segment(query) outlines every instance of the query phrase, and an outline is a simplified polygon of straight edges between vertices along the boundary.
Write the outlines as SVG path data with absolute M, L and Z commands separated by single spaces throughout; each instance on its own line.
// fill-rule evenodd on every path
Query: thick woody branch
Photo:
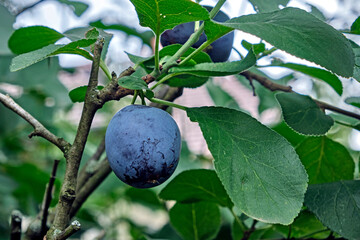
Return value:
M 272 91 L 274 91 L 293 92 L 292 88 L 290 86 L 286 86 L 279 84 L 275 83 L 267 78 L 256 74 L 249 71 L 245 71 L 239 74 L 245 77 L 250 81 L 255 80 L 257 81 L 266 88 Z M 360 115 L 353 112 L 348 111 L 334 106 L 317 100 L 313 99 L 317 104 L 320 108 L 325 109 L 345 115 L 360 120 Z
M 29 136 L 30 139 L 34 136 L 39 136 L 47 140 L 52 143 L 56 146 L 57 146 L 65 155 L 70 147 L 70 144 L 62 138 L 60 138 L 56 136 L 47 129 L 35 118 L 14 101 L 9 95 L 5 95 L 1 93 L 0 94 L 0 102 L 4 104 L 3 105 L 11 110 L 28 122 L 34 129 L 34 130 Z
M 96 112 L 102 105 L 98 98 L 98 92 L 97 87 L 101 53 L 104 42 L 104 39 L 98 39 L 94 46 L 94 59 L 92 65 L 89 81 L 82 113 L 78 128 L 73 145 L 69 150 L 67 158 L 66 157 L 67 162 L 65 174 L 63 183 L 60 194 L 59 202 L 57 206 L 54 221 L 52 228 L 47 235 L 48 239 L 52 239 L 52 233 L 56 230 L 64 230 L 70 219 L 69 215 L 72 204 L 75 199 L 77 176 L 81 159 L 93 119 Z

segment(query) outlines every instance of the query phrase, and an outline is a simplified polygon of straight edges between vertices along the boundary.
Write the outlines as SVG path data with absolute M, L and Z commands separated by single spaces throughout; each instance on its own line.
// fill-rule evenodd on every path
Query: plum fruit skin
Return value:
M 179 129 L 173 118 L 166 112 L 160 109 L 141 105 L 129 105 L 119 111 L 114 115 L 107 128 L 105 138 L 105 149 L 110 166 L 119 179 L 131 186 L 138 188 L 148 188 L 156 186 L 164 182 L 173 174 L 178 163 L 181 145 L 181 138 Z
M 213 42 L 206 51 L 209 55 L 213 62 L 222 62 L 227 61 L 230 55 L 232 49 L 234 38 L 234 32 L 230 32 Z M 193 22 L 189 22 L 187 23 L 181 24 L 170 30 L 165 31 L 161 36 L 160 42 L 164 47 L 169 45 L 178 43 L 183 45 L 188 39 L 194 31 L 195 23 Z M 229 20 L 229 18 L 224 12 L 220 11 L 214 18 L 215 21 L 222 22 Z M 192 47 L 197 48 L 203 43 L 207 40 L 206 35 L 202 33 L 199 39 Z M 209 11 L 211 11 L 212 7 L 204 6 Z

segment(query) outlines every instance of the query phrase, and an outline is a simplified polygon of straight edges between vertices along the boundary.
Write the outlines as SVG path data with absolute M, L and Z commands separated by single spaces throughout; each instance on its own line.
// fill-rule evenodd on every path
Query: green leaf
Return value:
M 305 204 L 317 217 L 323 224 L 331 229 L 345 238 L 353 240 L 359 239 L 360 233 L 360 228 L 358 227 L 360 220 L 360 180 L 355 180 L 351 181 L 343 181 L 331 183 L 311 185 L 309 187 L 305 197 Z
M 360 108 L 360 97 L 349 97 L 345 99 L 345 101 L 346 103 L 354 106 Z
M 313 67 L 311 67 L 299 64 L 291 63 L 275 63 L 274 66 L 278 66 L 283 67 L 297 71 L 323 81 L 330 85 L 340 96 L 343 92 L 343 88 L 342 83 L 338 77 L 330 72 L 329 71 Z
M 250 51 L 253 47 L 255 55 L 257 55 L 265 51 L 266 50 L 265 45 L 264 43 L 252 44 L 246 41 L 247 40 L 242 40 L 242 42 L 241 43 L 243 47 L 249 51 Z
M 216 22 L 212 20 L 206 20 L 205 23 L 204 29 L 207 39 L 207 41 L 211 41 L 212 42 L 218 39 L 228 33 L 234 30 L 232 28 L 221 25 Z
M 63 44 L 59 45 L 51 44 L 40 49 L 30 52 L 19 55 L 13 58 L 10 68 L 12 72 L 20 70 L 45 59 L 49 57 L 64 53 L 80 55 L 92 61 L 92 57 L 89 52 L 80 48 L 81 47 L 85 47 L 89 46 L 94 43 L 95 43 L 96 39 L 80 39 L 80 40 L 64 45 Z
M 213 202 L 232 209 L 233 205 L 223 186 L 215 172 L 216 171 L 210 170 L 201 169 L 192 170 L 184 171 L 178 175 L 160 192 L 159 197 L 165 200 L 175 200 L 179 202 L 186 203 L 196 202 L 200 201 L 204 201 Z
M 272 223 L 290 224 L 300 211 L 307 186 L 307 175 L 295 151 L 287 140 L 246 114 L 239 111 L 217 107 L 203 107 L 201 108 L 188 108 L 187 113 L 191 121 L 198 122 L 214 159 L 215 169 L 226 190 L 235 206 L 245 214 L 260 221 Z
M 8 40 L 11 35 L 13 31 L 13 27 L 12 27 L 15 21 L 15 16 L 12 15 L 6 8 L 6 7 L 1 4 L 0 5 L 0 23 L 1 21 L 0 28 L 0 55 L 6 55 L 11 54 L 11 52 L 8 47 Z
M 213 239 L 216 235 L 220 228 L 221 219 L 220 218 L 220 212 L 217 204 L 208 202 L 197 202 L 199 203 L 184 204 L 176 203 L 174 207 L 170 209 L 169 215 L 171 223 L 176 230 L 180 233 L 184 240 L 202 240 Z
M 296 131 L 301 134 L 308 135 L 323 135 L 331 128 L 334 123 L 334 121 L 331 117 L 326 115 L 310 97 L 291 92 L 292 93 L 279 93 L 275 95 L 280 104 L 282 109 L 283 115 L 285 121 L 290 127 Z
M 139 38 L 143 41 L 143 43 L 151 47 L 151 41 L 154 36 L 153 32 L 149 30 L 142 32 L 140 32 L 134 28 L 129 27 L 124 25 L 116 24 L 106 25 L 101 21 L 103 20 L 97 20 L 99 21 L 92 22 L 88 25 L 98 28 L 105 29 L 118 30 L 123 32 L 130 36 L 135 36 Z
M 322 21 L 326 22 L 325 21 L 327 20 L 323 13 L 316 7 L 310 4 L 307 4 L 311 6 L 311 11 L 310 13 Z
M 160 202 L 159 198 L 158 198 L 156 193 L 152 190 L 148 189 L 128 188 L 125 193 L 125 194 L 129 201 L 130 202 L 135 203 L 133 202 L 139 203 L 153 209 L 163 209 L 164 206 L 162 202 Z
M 98 30 L 95 28 L 93 28 L 89 30 L 85 33 L 85 37 L 88 39 L 97 39 L 99 36 L 100 35 Z
M 83 27 L 81 28 L 76 28 L 68 30 L 64 33 L 64 35 L 74 42 L 78 41 L 79 40 L 84 39 L 85 36 L 88 31 L 93 29 L 93 27 Z M 108 33 L 104 31 L 101 29 L 97 29 L 101 37 L 104 37 L 105 41 L 102 52 L 101 57 L 102 60 L 105 60 L 108 51 L 109 45 L 109 44 L 113 36 L 113 34 Z M 88 52 L 91 52 L 90 46 L 85 48 Z
M 270 0 L 272 1 L 266 0 L 249 0 L 249 1 L 253 6 L 255 11 L 258 12 L 264 13 L 265 12 L 270 12 L 274 11 L 279 10 L 279 5 L 285 6 L 288 4 L 289 0 Z
M 206 85 L 207 90 L 209 94 L 215 105 L 216 106 L 231 108 L 236 110 L 240 110 L 240 108 L 235 99 L 228 93 L 224 90 L 222 89 L 220 85 L 216 85 L 212 82 L 214 81 L 208 81 Z
M 149 90 L 148 86 L 144 80 L 141 78 L 146 75 L 146 74 L 145 70 L 139 67 L 140 68 L 137 68 L 136 72 L 129 76 L 125 76 L 120 78 L 118 82 L 119 85 L 125 88 L 135 90 Z
M 256 57 L 252 49 L 243 60 L 230 62 L 206 63 L 203 63 L 188 67 L 177 67 L 171 68 L 169 72 L 174 73 L 180 72 L 197 76 L 224 76 L 236 74 L 246 70 L 251 67 L 256 63 Z
M 235 220 L 237 219 L 234 219 L 231 229 L 231 233 L 232 239 L 237 240 L 241 240 L 243 238 L 244 234 L 243 230 L 240 227 L 237 221 Z
M 358 17 L 352 24 L 350 29 L 350 33 L 355 34 L 360 34 L 360 17 Z
M 74 89 L 69 92 L 69 96 L 72 102 L 84 102 L 87 89 L 87 86 L 82 86 Z M 104 88 L 103 86 L 98 86 L 97 89 L 100 90 Z
M 339 75 L 350 78 L 353 74 L 354 62 L 354 54 L 348 40 L 338 31 L 329 25 L 303 10 L 295 8 L 285 8 L 281 10 L 269 13 L 264 13 L 249 15 L 231 19 L 224 23 L 218 23 L 220 24 L 252 34 L 263 39 L 275 47 L 283 50 L 295 56 L 315 63 Z
M 314 184 L 331 182 L 335 182 L 341 180 L 349 180 L 354 178 L 354 174 L 355 166 L 354 162 L 348 151 L 344 146 L 339 143 L 333 141 L 327 137 L 323 136 L 324 137 L 314 137 L 308 138 L 299 145 L 296 150 L 309 176 L 309 184 Z
M 89 6 L 86 4 L 82 2 L 77 1 L 61 0 L 57 0 L 60 2 L 69 6 L 73 8 L 75 15 L 79 17 L 87 10 Z
M 167 1 L 159 0 L 130 0 L 135 7 L 141 26 L 148 27 L 153 30 L 156 35 L 160 35 L 164 31 L 172 28 L 182 23 L 201 20 L 205 20 L 209 19 L 208 11 L 206 9 L 195 3 L 187 0 L 165 0 Z
M 64 35 L 60 33 L 53 29 L 47 27 L 41 26 L 29 26 L 31 27 L 26 27 L 18 29 L 12 34 L 8 42 L 9 47 L 13 53 L 17 54 L 21 54 L 33 51 L 55 43 L 58 40 L 64 37 Z
M 356 43 L 350 40 L 349 40 L 352 46 L 354 54 L 355 54 L 355 62 L 353 78 L 360 82 L 360 46 L 356 44 Z
M 292 129 L 283 121 L 277 125 L 271 128 L 285 138 L 295 147 L 300 143 L 306 138 L 306 136 L 299 134 Z
M 330 232 L 330 229 L 329 231 L 325 231 L 327 228 L 316 218 L 314 214 L 313 214 L 308 211 L 302 211 L 291 226 L 291 238 L 301 239 L 305 239 L 302 237 L 311 234 L 312 238 L 316 239 L 320 238 L 321 239 L 325 239 L 329 236 Z M 283 233 L 288 234 L 289 230 L 288 227 L 285 232 Z M 316 232 L 320 232 L 316 234 L 312 234 L 312 233 L 316 233 Z

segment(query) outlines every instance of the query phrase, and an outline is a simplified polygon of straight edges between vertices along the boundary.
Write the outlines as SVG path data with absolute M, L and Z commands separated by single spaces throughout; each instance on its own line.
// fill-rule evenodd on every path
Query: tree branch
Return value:
M 89 81 L 82 113 L 74 142 L 69 151 L 66 159 L 67 161 L 65 174 L 63 184 L 62 186 L 54 220 L 52 227 L 48 232 L 47 236 L 49 240 L 54 239 L 52 233 L 56 230 L 64 230 L 70 219 L 69 213 L 71 209 L 72 204 L 75 199 L 77 176 L 81 159 L 93 119 L 97 110 L 104 104 L 99 100 L 97 87 L 101 53 L 104 43 L 104 39 L 98 39 L 94 45 L 94 56 Z
M 13 210 L 11 214 L 11 234 L 10 239 L 13 240 L 21 240 L 21 232 L 22 214 L 17 210 Z
M 70 143 L 69 143 L 62 138 L 60 138 L 56 136 L 47 129 L 35 118 L 14 101 L 9 95 L 5 95 L 1 93 L 0 94 L 0 101 L 3 105 L 11 110 L 28 122 L 29 124 L 33 126 L 34 130 L 29 136 L 30 139 L 34 136 L 39 136 L 47 140 L 52 143 L 56 146 L 66 155 L 67 152 L 70 147 Z
M 292 88 L 290 86 L 286 86 L 279 84 L 275 83 L 267 78 L 251 72 L 249 71 L 245 71 L 239 74 L 245 77 L 250 81 L 255 80 L 257 81 L 266 88 L 272 91 L 274 91 L 293 92 Z M 320 108 L 325 109 L 345 115 L 360 120 L 360 115 L 353 112 L 348 111 L 334 106 L 317 100 L 313 99 L 317 104 Z
M 104 180 L 111 173 L 112 169 L 111 169 L 107 159 L 106 157 L 99 165 L 96 170 L 93 174 L 79 190 L 76 195 L 76 198 L 72 206 L 70 213 L 70 217 L 71 217 L 75 216 L 77 212 L 86 200 L 92 193 Z
M 96 151 L 93 155 L 86 163 L 82 168 L 79 174 L 78 173 L 78 178 L 76 191 L 78 192 L 79 190 L 95 172 L 94 169 L 98 166 L 100 157 L 104 153 L 105 149 L 105 138 L 103 138 Z
M 52 192 L 56 177 L 57 168 L 60 161 L 61 160 L 55 160 L 53 166 L 52 172 L 50 177 L 49 182 L 47 185 L 43 201 L 42 208 L 41 226 L 40 230 L 41 234 L 41 236 L 44 236 L 46 233 L 48 229 L 47 224 L 48 215 L 48 211 L 52 198 Z
M 63 231 L 54 238 L 54 240 L 63 240 L 67 239 L 75 233 L 80 230 L 81 226 L 80 222 L 79 222 L 76 220 L 75 220 Z

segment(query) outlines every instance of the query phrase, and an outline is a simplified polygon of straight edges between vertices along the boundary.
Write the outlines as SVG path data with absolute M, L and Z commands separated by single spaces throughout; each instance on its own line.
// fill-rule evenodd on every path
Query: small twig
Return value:
M 86 163 L 82 168 L 79 174 L 78 173 L 77 189 L 77 193 L 79 190 L 86 182 L 95 172 L 95 166 L 97 166 L 100 158 L 103 153 L 104 153 L 105 149 L 105 138 L 103 138 L 96 151 Z
M 54 240 L 63 240 L 67 239 L 75 233 L 80 230 L 81 226 L 81 225 L 79 221 L 75 220 L 63 231 L 54 238 Z
M 289 229 L 287 237 L 287 239 L 290 239 L 291 237 L 292 229 L 292 225 L 289 225 Z
M 165 99 L 172 102 L 177 98 L 181 96 L 183 92 L 183 88 L 174 87 L 170 87 L 166 85 L 156 94 L 156 98 L 161 99 Z M 167 105 L 163 105 L 156 103 L 152 102 L 151 101 L 150 106 L 159 108 L 165 110 L 169 107 Z
M 13 210 L 11 214 L 11 234 L 10 239 L 13 240 L 21 240 L 21 232 L 22 214 L 17 210 Z
M 242 75 L 248 79 L 248 80 L 252 79 L 257 81 L 266 88 L 272 91 L 274 91 L 293 92 L 292 88 L 290 86 L 286 86 L 279 84 L 273 82 L 267 78 L 256 74 L 249 71 L 245 71 L 239 74 Z M 320 108 L 326 109 L 335 112 L 354 118 L 355 118 L 360 120 L 360 115 L 353 112 L 348 111 L 334 106 L 317 100 L 313 99 L 317 104 Z
M 258 221 L 254 219 L 252 224 L 250 228 L 251 229 L 246 230 L 244 233 L 242 240 L 247 240 L 249 239 L 251 234 L 255 231 L 255 227 Z
M 29 136 L 30 139 L 34 136 L 38 136 L 42 137 L 55 145 L 65 154 L 66 154 L 70 146 L 70 144 L 62 138 L 60 138 L 56 136 L 47 129 L 35 118 L 14 101 L 9 95 L 5 95 L 1 93 L 0 94 L 0 102 L 5 106 L 14 112 L 25 120 L 31 125 L 33 126 L 34 130 Z
M 101 161 L 101 162 L 94 173 L 78 191 L 76 195 L 76 197 L 72 205 L 70 213 L 70 217 L 76 216 L 75 215 L 82 205 L 90 195 L 104 180 L 111 172 L 112 171 L 108 162 L 107 158 Z
M 59 163 L 60 163 L 60 160 L 55 160 L 53 166 L 52 172 L 50 177 L 49 182 L 47 185 L 44 197 L 42 208 L 41 227 L 41 236 L 44 236 L 46 233 L 48 229 L 47 227 L 48 211 L 52 198 L 52 192 L 56 177 L 57 168 Z

